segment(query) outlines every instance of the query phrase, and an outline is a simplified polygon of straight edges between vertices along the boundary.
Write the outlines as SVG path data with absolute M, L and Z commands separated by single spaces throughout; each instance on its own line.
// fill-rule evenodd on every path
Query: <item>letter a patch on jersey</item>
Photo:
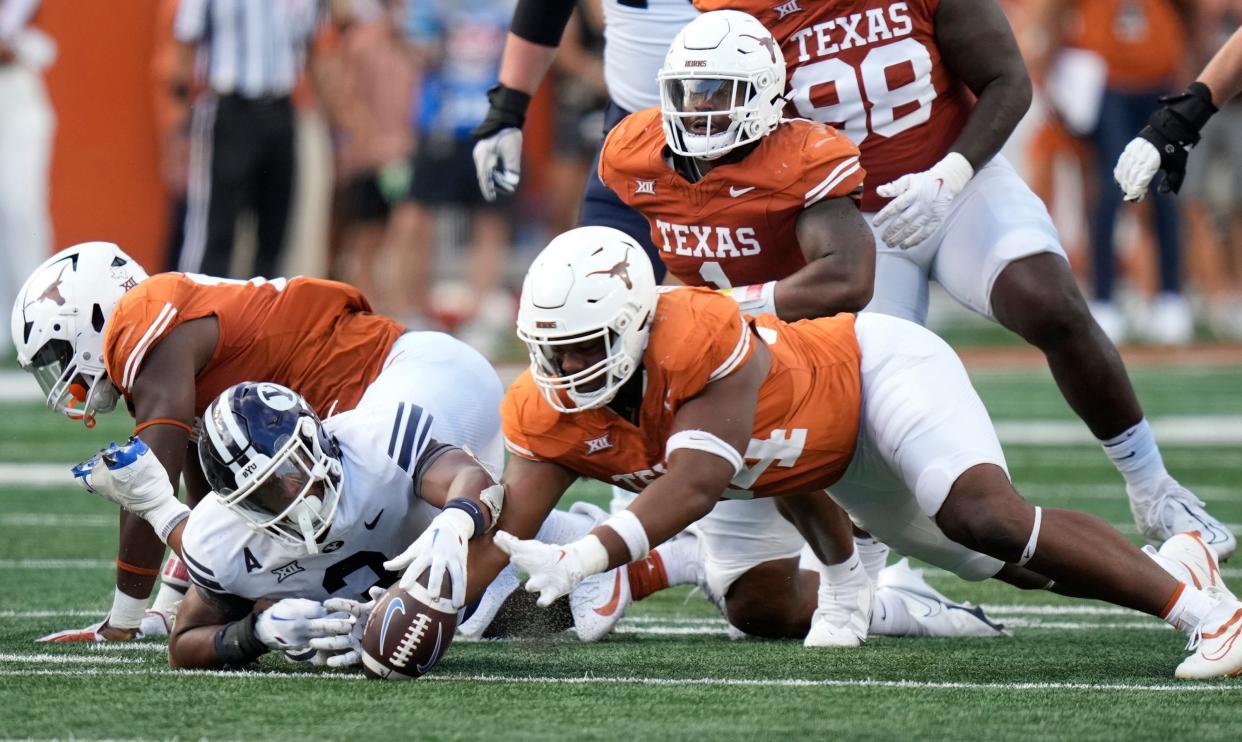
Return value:
M 262 570 L 263 566 L 255 557 L 248 547 L 243 547 L 243 555 L 247 573 Z

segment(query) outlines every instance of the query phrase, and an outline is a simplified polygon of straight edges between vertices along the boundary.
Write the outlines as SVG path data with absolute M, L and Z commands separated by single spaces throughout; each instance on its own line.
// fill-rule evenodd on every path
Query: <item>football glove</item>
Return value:
M 1193 82 L 1182 94 L 1160 98 L 1162 107 L 1151 115 L 1147 124 L 1125 148 L 1114 169 L 1114 177 L 1127 201 L 1141 201 L 1157 171 L 1162 169 L 1166 174 L 1159 188 L 1159 192 L 1178 192 L 1184 179 L 1189 150 L 1199 142 L 1201 129 L 1218 109 L 1213 104 L 1209 88 L 1201 82 Z
M 510 556 L 511 562 L 529 575 L 525 588 L 530 593 L 539 592 L 537 605 L 547 608 L 558 598 L 567 594 L 586 577 L 604 571 L 608 565 L 608 554 L 597 536 L 590 534 L 574 542 L 562 546 L 547 544 L 537 540 L 522 540 L 504 531 L 498 531 L 493 538 L 497 547 Z
M 488 91 L 489 109 L 485 119 L 471 132 L 476 141 L 473 153 L 480 190 L 487 201 L 495 201 L 498 190 L 504 193 L 514 193 L 520 180 L 522 140 L 522 128 L 531 96 L 498 83 Z
M 326 610 L 334 614 L 342 613 L 350 615 L 351 626 L 350 631 L 323 637 L 314 638 L 309 641 L 309 647 L 319 651 L 312 661 L 316 664 L 322 664 L 332 667 L 347 667 L 361 663 L 361 641 L 365 626 L 372 610 L 385 593 L 383 588 L 375 586 L 369 589 L 370 600 L 365 602 L 344 598 L 331 598 L 324 601 L 323 605 Z
M 429 569 L 426 589 L 432 597 L 440 597 L 446 572 L 451 582 L 451 603 L 455 610 L 465 605 L 466 575 L 468 552 L 468 542 L 475 532 L 474 522 L 467 512 L 453 508 L 444 510 L 434 518 L 418 539 L 401 554 L 383 564 L 384 569 L 395 572 L 405 570 L 400 581 L 401 588 L 410 591 L 416 583 L 419 576 Z
M 352 617 L 346 612 L 330 613 L 323 604 L 313 600 L 298 598 L 287 598 L 281 600 L 258 615 L 255 620 L 255 636 L 270 649 L 287 650 L 307 647 L 312 639 L 349 633 L 352 629 Z
M 162 464 L 141 438 L 134 436 L 121 446 L 113 442 L 93 457 L 73 467 L 72 474 L 85 489 L 116 504 L 147 521 L 163 541 L 167 542 L 168 536 L 175 526 L 189 515 L 190 509 L 177 499 L 167 473 Z
M 960 153 L 950 152 L 929 170 L 906 175 L 894 181 L 879 186 L 875 192 L 880 196 L 893 199 L 875 215 L 874 223 L 877 227 L 887 224 L 881 235 L 885 243 L 891 247 L 906 249 L 916 246 L 932 236 L 942 223 L 952 199 L 963 189 L 974 173 L 973 167 Z

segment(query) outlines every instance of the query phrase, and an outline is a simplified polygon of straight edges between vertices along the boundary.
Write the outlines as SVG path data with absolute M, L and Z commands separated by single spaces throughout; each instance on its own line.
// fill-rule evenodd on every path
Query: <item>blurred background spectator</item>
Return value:
M 52 237 L 48 207 L 49 185 L 48 179 L 54 116 L 44 88 L 42 71 L 55 60 L 55 42 L 33 25 L 40 0 L 0 0 L 0 307 L 5 310 L 0 335 L 5 356 L 11 349 L 8 312 L 25 280 L 49 253 Z
M 116 239 L 154 271 L 179 265 L 225 275 L 329 275 L 361 286 L 376 307 L 416 326 L 448 327 L 501 358 L 522 358 L 511 336 L 514 296 L 530 256 L 550 235 L 573 224 L 600 130 L 602 0 L 581 0 L 550 78 L 533 100 L 524 131 L 524 165 L 519 195 L 493 208 L 478 195 L 468 133 L 484 115 L 514 0 L 131 0 L 41 0 L 0 0 L 0 254 L 0 294 L 11 291 L 53 247 L 90 239 Z M 1004 0 L 1041 95 L 1006 152 L 1048 203 L 1088 294 L 1122 315 L 1113 331 L 1139 330 L 1129 341 L 1179 343 L 1191 338 L 1190 308 L 1197 310 L 1200 341 L 1237 339 L 1242 326 L 1242 103 L 1228 106 L 1207 126 L 1180 197 L 1155 198 L 1119 209 L 1110 171 L 1118 150 L 1142 126 L 1160 95 L 1180 90 L 1242 17 L 1240 0 Z M 955 342 L 1005 342 L 1003 332 L 947 308 L 939 317 Z M 183 214 L 187 202 L 211 209 L 232 204 L 233 216 Z M 36 181 L 48 168 L 48 141 L 53 141 L 50 188 Z M 195 247 L 204 263 L 176 254 L 183 243 Z M 1178 236 L 1185 237 L 1186 282 L 1182 283 Z M 219 132 L 226 98 L 234 128 Z M 237 231 L 237 211 L 259 212 Z M 49 193 L 56 245 L 46 221 Z M 15 228 L 12 213 L 33 221 Z M 254 37 L 232 33 L 247 23 Z M 45 77 L 51 104 L 40 92 Z

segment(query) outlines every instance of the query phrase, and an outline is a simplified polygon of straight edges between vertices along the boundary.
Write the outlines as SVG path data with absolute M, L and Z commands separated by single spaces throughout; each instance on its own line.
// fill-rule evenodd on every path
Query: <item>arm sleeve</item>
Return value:
M 420 491 L 420 484 L 424 473 L 443 455 L 454 450 L 462 450 L 455 446 L 430 439 L 418 459 L 412 476 L 416 491 Z
M 514 13 L 510 29 L 513 34 L 529 42 L 548 47 L 558 47 L 565 29 L 576 4 L 576 0 L 518 0 Z

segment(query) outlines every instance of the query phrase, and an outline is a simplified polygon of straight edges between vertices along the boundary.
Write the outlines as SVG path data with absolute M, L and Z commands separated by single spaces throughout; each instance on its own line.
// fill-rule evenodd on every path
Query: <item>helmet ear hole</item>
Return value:
M 98 333 L 102 332 L 105 322 L 104 314 L 101 306 L 97 303 L 92 306 L 92 316 L 91 320 L 94 331 Z

